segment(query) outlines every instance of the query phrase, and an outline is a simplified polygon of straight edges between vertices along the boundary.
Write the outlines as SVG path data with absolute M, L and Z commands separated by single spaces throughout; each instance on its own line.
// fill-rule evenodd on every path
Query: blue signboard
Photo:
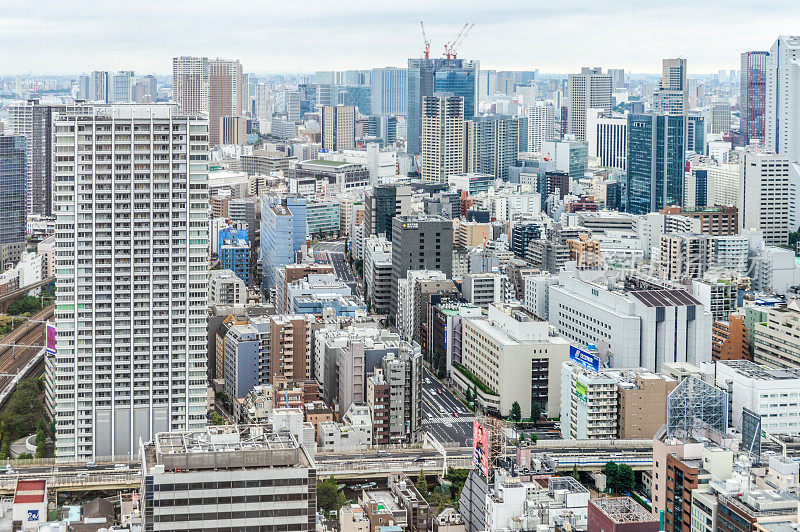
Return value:
M 596 372 L 599 371 L 599 358 L 597 354 L 579 349 L 573 346 L 570 346 L 570 359 L 586 368 Z

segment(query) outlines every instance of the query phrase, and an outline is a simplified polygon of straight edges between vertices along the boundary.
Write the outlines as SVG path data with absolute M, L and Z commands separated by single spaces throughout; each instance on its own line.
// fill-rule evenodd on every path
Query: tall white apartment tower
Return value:
M 771 47 L 767 60 L 766 75 L 765 134 L 765 146 L 776 153 L 784 154 L 793 162 L 800 162 L 800 36 L 780 36 Z
M 207 57 L 196 57 L 183 56 L 173 58 L 173 101 L 177 104 L 179 112 L 190 114 L 209 114 L 209 88 L 210 78 L 209 61 Z
M 465 155 L 464 98 L 448 93 L 443 93 L 436 95 L 423 97 L 422 106 L 421 153 L 420 173 L 422 181 L 437 183 L 447 182 L 448 176 L 463 173 L 465 164 Z
M 760 148 L 749 148 L 744 151 L 740 164 L 740 171 L 738 191 L 738 204 L 741 229 L 757 229 L 763 231 L 765 243 L 772 245 L 782 245 L 788 242 L 790 211 L 790 163 L 786 154 L 776 154 Z
M 588 157 L 593 158 L 598 158 L 602 167 L 626 170 L 627 164 L 627 116 L 605 117 L 602 109 L 588 109 L 586 120 L 586 139 L 588 146 Z
M 204 427 L 206 412 L 206 313 L 208 261 L 208 182 L 209 136 L 208 119 L 180 114 L 172 105 L 95 106 L 92 115 L 60 117 L 54 122 L 54 152 L 59 155 L 54 174 L 57 260 L 56 355 L 47 361 L 51 407 L 55 413 L 57 459 L 84 460 L 101 456 L 136 454 L 139 444 L 164 431 L 193 431 Z
M 573 134 L 576 140 L 585 141 L 586 137 L 585 129 L 586 125 L 586 110 L 592 108 L 602 109 L 606 113 L 610 113 L 612 108 L 612 75 L 602 73 L 602 69 L 598 67 L 593 68 L 583 67 L 581 74 L 569 74 L 568 81 L 569 98 L 568 121 L 568 133 Z
M 534 104 L 526 108 L 525 112 L 528 119 L 528 150 L 532 152 L 541 152 L 543 143 L 547 141 L 555 140 L 555 112 L 554 107 L 551 102 L 538 101 Z

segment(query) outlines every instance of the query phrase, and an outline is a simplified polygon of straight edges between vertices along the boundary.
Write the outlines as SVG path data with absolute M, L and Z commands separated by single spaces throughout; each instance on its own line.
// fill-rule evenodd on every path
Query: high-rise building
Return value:
M 331 151 L 338 151 L 355 148 L 355 128 L 356 108 L 353 106 L 343 106 L 336 105 L 332 106 L 324 106 L 321 113 L 322 117 L 321 123 L 322 135 L 322 148 Z
M 392 291 L 390 307 L 390 316 L 397 316 L 399 303 L 398 294 L 398 280 L 406 278 L 408 270 L 437 270 L 444 273 L 449 278 L 452 273 L 453 228 L 452 221 L 436 216 L 395 216 L 392 220 Z
M 599 159 L 600 166 L 610 168 L 625 170 L 627 157 L 627 118 L 623 116 L 613 117 L 604 117 L 601 109 L 588 109 L 587 113 L 586 126 L 586 139 L 588 146 L 588 157 Z
M 686 117 L 681 115 L 628 114 L 627 198 L 626 211 L 633 214 L 645 214 L 656 211 L 670 205 L 681 205 L 683 200 L 685 169 Z
M 52 215 L 53 166 L 52 145 L 54 139 L 53 121 L 58 113 L 74 114 L 87 113 L 89 107 L 82 105 L 71 106 L 42 104 L 39 99 L 32 99 L 25 102 L 9 106 L 10 123 L 15 134 L 26 136 L 26 212 L 30 214 Z
M 653 93 L 653 111 L 657 113 L 661 113 L 669 115 L 685 115 L 688 110 L 687 65 L 686 59 L 680 58 L 675 59 L 664 59 L 663 64 L 662 79 L 658 89 Z
M 473 117 L 477 114 L 478 106 L 478 80 L 479 62 L 460 59 L 444 59 L 438 58 L 432 59 L 414 58 L 408 60 L 407 85 L 408 94 L 407 115 L 407 153 L 412 154 L 421 154 L 421 148 L 423 105 L 424 98 L 438 92 L 446 92 L 463 98 L 463 115 L 468 119 Z
M 763 51 L 751 51 L 741 53 L 741 72 L 739 105 L 740 109 L 740 132 L 744 146 L 748 145 L 753 141 L 757 141 L 762 145 L 764 144 L 765 128 L 766 80 L 766 71 L 769 52 Z
M 311 340 L 309 323 L 304 315 L 287 315 L 270 316 L 269 349 L 270 353 L 270 366 L 269 383 L 274 384 L 277 379 L 285 379 L 289 381 L 304 381 L 311 378 Z
M 438 183 L 446 182 L 449 175 L 462 173 L 464 169 L 464 98 L 460 96 L 441 94 L 423 97 L 422 115 L 420 175 L 423 181 Z
M 22 135 L 0 135 L 0 189 L 2 193 L 0 197 L 0 266 L 5 272 L 6 266 L 18 261 L 26 246 L 26 212 L 25 207 L 26 191 L 26 137 Z
M 608 69 L 608 73 L 612 79 L 612 90 L 615 90 L 619 88 L 623 88 L 627 87 L 625 80 L 625 69 Z
M 766 71 L 765 136 L 765 147 L 775 153 L 788 156 L 790 162 L 800 162 L 800 61 L 800 36 L 780 36 L 771 47 L 767 60 Z
M 245 81 L 241 65 L 238 60 L 218 59 L 209 60 L 209 101 L 210 137 L 212 146 L 219 145 L 222 141 L 222 125 L 221 118 L 231 116 L 243 116 L 245 96 Z
M 370 93 L 371 97 L 371 115 L 406 115 L 408 99 L 407 80 L 408 71 L 404 68 L 387 67 L 373 69 L 370 77 L 371 87 Z
M 120 71 L 109 77 L 112 80 L 109 92 L 110 103 L 130 103 L 132 100 L 132 83 L 134 72 L 132 71 Z
M 183 56 L 173 58 L 173 100 L 178 106 L 179 111 L 188 114 L 207 114 L 209 110 L 209 61 L 207 57 L 196 57 Z
M 111 90 L 109 86 L 109 72 L 105 71 L 93 71 L 91 75 L 90 84 L 90 99 L 93 101 L 108 103 L 111 95 Z
M 365 192 L 365 237 L 384 236 L 391 242 L 392 232 L 392 219 L 396 216 L 404 216 L 410 214 L 412 194 L 410 186 L 390 185 L 379 185 L 373 187 Z
M 488 116 L 476 117 L 465 122 L 464 142 L 465 146 L 465 171 L 471 173 L 480 173 L 492 176 L 496 179 L 507 180 L 509 167 L 514 166 L 518 159 L 518 151 L 519 119 L 511 116 Z
M 556 136 L 555 115 L 555 109 L 551 102 L 536 101 L 534 105 L 529 106 L 524 110 L 528 121 L 527 136 L 527 150 L 533 152 L 540 152 L 545 141 L 555 140 Z
M 59 154 L 59 165 L 55 167 L 56 247 L 59 251 L 56 306 L 57 354 L 48 363 L 48 371 L 54 390 L 57 459 L 85 460 L 100 456 L 137 454 L 139 441 L 150 441 L 157 433 L 174 430 L 197 431 L 206 424 L 206 321 L 208 258 L 208 121 L 204 118 L 179 115 L 175 106 L 96 106 L 91 116 L 61 116 L 55 122 L 54 150 Z M 88 161 L 81 160 L 85 152 L 114 154 Z
M 78 91 L 77 95 L 78 99 L 83 100 L 89 100 L 91 96 L 91 92 L 90 87 L 91 86 L 90 79 L 89 75 L 80 75 L 78 82 Z
M 711 114 L 710 133 L 715 134 L 723 134 L 731 132 L 731 105 L 727 102 L 713 102 L 710 107 Z
M 582 141 L 586 140 L 586 116 L 587 109 L 601 109 L 606 113 L 610 113 L 612 108 L 612 75 L 602 73 L 602 69 L 598 67 L 592 68 L 584 67 L 580 74 L 569 74 L 568 80 L 569 86 L 569 99 L 567 132 L 574 135 L 576 139 Z
M 265 195 L 262 198 L 262 212 L 260 233 L 261 245 L 261 258 L 263 265 L 262 288 L 266 293 L 276 284 L 276 268 L 295 262 L 295 254 L 299 251 L 307 236 L 307 214 L 306 199 L 292 197 L 276 202 L 272 197 Z
M 764 243 L 774 245 L 787 244 L 789 228 L 790 165 L 787 154 L 776 154 L 766 150 L 757 148 L 751 148 L 744 151 L 740 168 L 738 192 L 738 202 L 741 229 L 755 229 L 763 231 Z

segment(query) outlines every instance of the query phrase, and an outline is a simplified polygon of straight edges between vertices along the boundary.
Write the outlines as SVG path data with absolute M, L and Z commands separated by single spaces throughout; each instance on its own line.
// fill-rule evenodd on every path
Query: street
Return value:
M 475 415 L 470 411 L 441 383 L 426 369 L 423 369 L 422 398 L 423 426 L 425 430 L 443 444 L 450 444 L 455 443 L 465 447 L 472 446 L 472 427 Z

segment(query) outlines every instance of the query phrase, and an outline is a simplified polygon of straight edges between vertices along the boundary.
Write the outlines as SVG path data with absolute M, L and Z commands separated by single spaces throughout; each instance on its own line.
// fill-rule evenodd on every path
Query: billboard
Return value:
M 578 381 L 575 386 L 575 391 L 577 398 L 583 401 L 583 402 L 587 402 L 587 390 L 586 385 Z
M 46 322 L 46 340 L 45 351 L 50 354 L 56 354 L 56 328 L 54 322 Z
M 472 463 L 474 467 L 478 468 L 484 477 L 488 478 L 489 449 L 488 448 L 488 432 L 484 426 L 476 420 L 473 420 L 473 427 Z
M 595 352 L 585 351 L 571 345 L 570 348 L 570 359 L 580 365 L 588 369 L 596 372 L 599 371 L 599 355 Z M 591 350 L 594 346 L 590 346 Z

